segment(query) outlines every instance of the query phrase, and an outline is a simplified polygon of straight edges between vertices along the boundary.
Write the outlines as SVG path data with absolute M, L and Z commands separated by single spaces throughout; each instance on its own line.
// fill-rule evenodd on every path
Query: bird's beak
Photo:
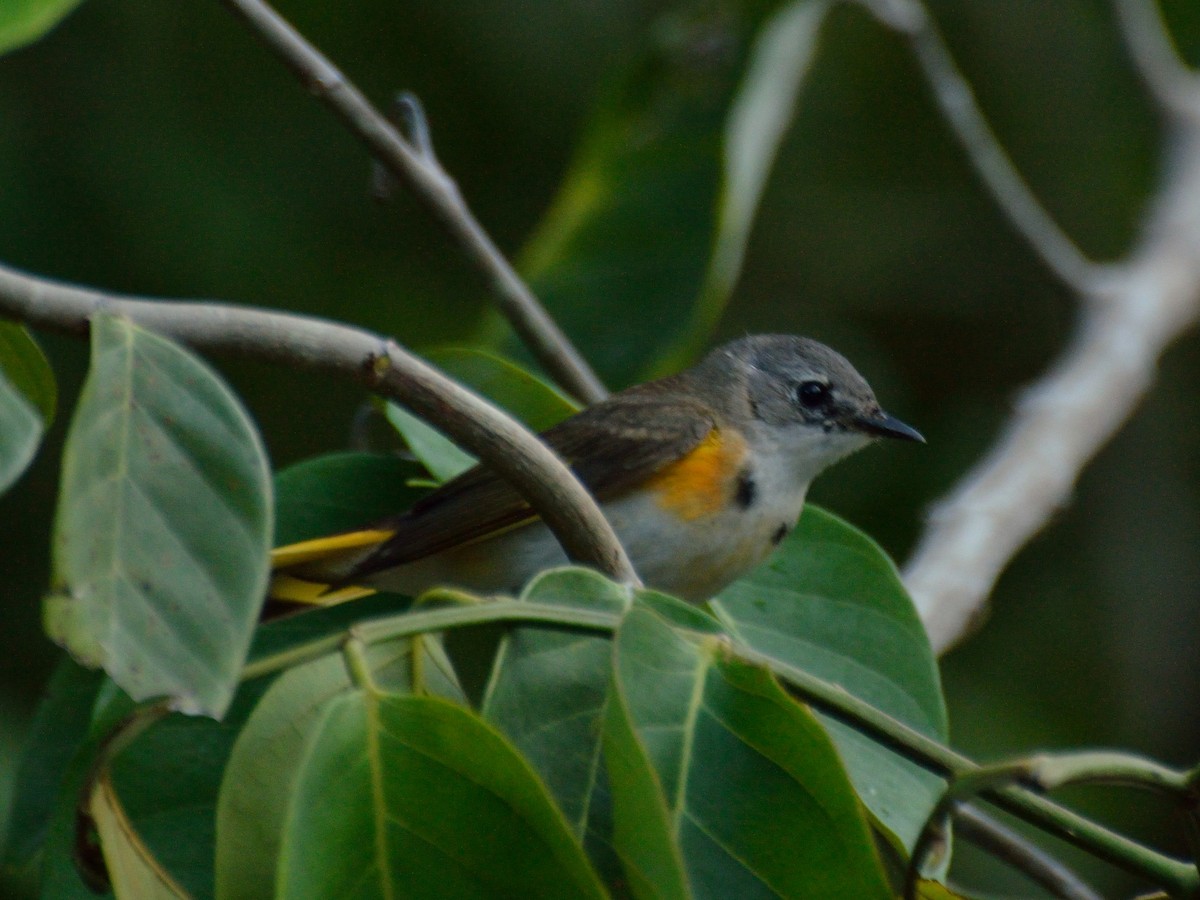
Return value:
M 873 436 L 893 438 L 925 443 L 925 438 L 915 429 L 880 409 L 876 414 L 859 418 L 856 423 L 860 430 Z

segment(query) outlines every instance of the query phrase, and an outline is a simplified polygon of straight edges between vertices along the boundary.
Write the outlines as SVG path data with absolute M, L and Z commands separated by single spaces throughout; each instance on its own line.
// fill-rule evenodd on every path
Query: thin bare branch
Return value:
M 570 558 L 592 565 L 620 581 L 637 584 L 637 577 L 621 545 L 592 498 L 561 460 L 520 424 L 391 341 L 367 331 L 324 320 L 224 304 L 136 299 L 70 286 L 34 276 L 0 265 L 0 317 L 20 320 L 35 326 L 81 335 L 87 332 L 91 315 L 99 311 L 119 313 L 144 326 L 206 352 L 244 356 L 332 374 L 357 381 L 428 419 L 510 481 L 551 528 Z
M 1048 890 L 1053 896 L 1067 900 L 1102 900 L 1102 897 L 1059 860 L 1031 841 L 970 804 L 961 804 L 954 809 L 955 835 L 972 843 L 1028 876 L 1033 881 Z
M 957 66 L 933 19 L 924 5 L 916 0 L 863 0 L 864 5 L 885 24 L 907 37 L 922 71 L 946 120 L 965 151 L 970 162 L 1000 208 L 1038 256 L 1063 282 L 1081 294 L 1089 292 L 1102 273 L 1102 267 L 1089 260 L 1052 218 L 1015 167 L 977 104 L 972 87 Z
M 433 155 L 411 145 L 338 69 L 263 0 L 220 0 L 240 19 L 290 68 L 300 81 L 338 116 L 348 128 L 391 173 L 410 188 L 489 282 L 501 311 L 541 365 L 567 391 L 588 404 L 604 398 L 608 394 L 602 383 L 509 263 L 473 215 L 455 184 Z
M 1164 109 L 1178 116 L 1197 117 L 1200 112 L 1200 77 L 1183 62 L 1175 48 L 1155 0 L 1114 0 L 1115 12 L 1133 63 L 1149 90 Z

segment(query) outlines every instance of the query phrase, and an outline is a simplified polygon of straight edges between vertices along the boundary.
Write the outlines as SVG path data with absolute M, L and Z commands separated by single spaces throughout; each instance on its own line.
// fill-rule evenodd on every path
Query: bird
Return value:
M 925 443 L 920 433 L 883 410 L 867 382 L 843 356 L 816 340 L 791 334 L 746 335 L 715 348 L 690 369 L 620 391 L 542 432 L 541 439 L 565 461 L 598 502 L 645 585 L 693 603 L 704 602 L 764 561 L 797 525 L 811 481 L 832 464 L 882 437 Z M 270 598 L 293 603 L 333 604 L 382 590 L 416 596 L 433 587 L 448 587 L 484 595 L 515 594 L 537 573 L 569 562 L 555 538 L 518 491 L 482 463 L 439 486 L 407 510 L 363 528 L 276 549 Z

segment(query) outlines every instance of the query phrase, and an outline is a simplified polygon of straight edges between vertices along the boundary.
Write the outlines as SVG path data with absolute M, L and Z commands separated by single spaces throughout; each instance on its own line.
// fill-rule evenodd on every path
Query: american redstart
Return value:
M 645 584 L 696 603 L 710 597 L 765 559 L 797 523 L 809 484 L 824 468 L 881 436 L 924 442 L 919 432 L 881 410 L 869 385 L 844 357 L 815 340 L 786 335 L 747 336 L 720 346 L 687 371 L 626 389 L 546 430 L 540 437 L 568 463 L 601 506 Z M 409 510 L 360 530 L 283 547 L 273 554 L 272 599 L 326 604 L 383 590 L 415 595 L 435 585 L 486 593 L 516 593 L 536 572 L 567 562 L 556 540 L 514 488 L 484 466 L 477 466 L 432 491 Z

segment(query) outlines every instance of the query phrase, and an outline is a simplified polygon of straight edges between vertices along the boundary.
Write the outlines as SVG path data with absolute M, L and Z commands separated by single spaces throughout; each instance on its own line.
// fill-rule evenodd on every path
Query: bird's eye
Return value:
M 795 389 L 795 396 L 798 403 L 804 408 L 814 410 L 825 406 L 830 400 L 830 387 L 821 381 L 809 380 L 800 383 Z

